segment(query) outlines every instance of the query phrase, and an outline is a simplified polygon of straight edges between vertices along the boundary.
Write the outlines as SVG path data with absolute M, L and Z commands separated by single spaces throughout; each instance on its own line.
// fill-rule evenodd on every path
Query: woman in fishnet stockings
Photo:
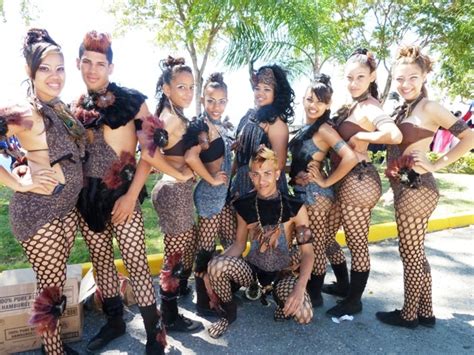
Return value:
M 384 113 L 378 100 L 378 94 L 376 81 L 376 63 L 373 54 L 364 49 L 357 49 L 349 58 L 345 67 L 345 75 L 347 79 L 347 87 L 354 103 L 350 106 L 341 108 L 334 119 L 335 126 L 339 134 L 355 152 L 359 162 L 337 185 L 337 200 L 341 213 L 341 221 L 345 232 L 347 245 L 351 253 L 351 273 L 349 288 L 346 297 L 335 306 L 327 311 L 329 315 L 339 317 L 346 314 L 356 314 L 363 310 L 361 299 L 368 279 L 370 268 L 370 261 L 368 247 L 368 236 L 371 213 L 381 195 L 381 182 L 377 171 L 370 161 L 367 148 L 370 143 L 385 144 L 392 144 L 401 142 L 401 134 L 389 116 Z M 338 158 L 333 154 L 332 161 L 334 166 L 338 165 Z
M 326 271 L 326 260 L 325 249 L 327 230 L 327 221 L 330 211 L 335 199 L 333 185 L 347 174 L 357 163 L 356 155 L 334 129 L 329 124 L 331 98 L 333 92 L 328 75 L 320 74 L 308 88 L 303 98 L 303 104 L 306 115 L 306 124 L 295 136 L 289 144 L 292 158 L 290 173 L 290 183 L 296 196 L 304 200 L 308 213 L 310 228 L 313 234 L 313 249 L 315 256 L 315 261 L 310 279 L 307 286 L 307 290 L 311 298 L 313 307 L 322 306 L 323 302 L 321 291 Z M 341 162 L 335 170 L 326 178 L 323 174 L 323 162 L 331 148 L 341 157 Z
M 66 263 L 71 251 L 78 225 L 78 215 L 75 207 L 82 184 L 82 166 L 81 159 L 84 155 L 84 129 L 59 99 L 65 80 L 63 55 L 60 48 L 49 35 L 47 31 L 42 29 L 30 29 L 27 34 L 23 50 L 26 61 L 30 87 L 29 94 L 29 105 L 24 108 L 17 106 L 0 108 L 0 138 L 15 135 L 27 153 L 31 181 L 12 174 L 0 167 L 0 182 L 15 191 L 10 202 L 10 221 L 13 233 L 20 243 L 36 274 L 37 282 L 37 297 L 34 303 L 30 324 L 35 325 L 43 340 L 43 351 L 48 354 L 78 354 L 73 350 L 61 342 L 61 329 L 58 319 L 65 309 L 66 301 L 63 290 L 66 279 Z M 59 310 L 59 314 L 39 309 L 41 304 Z
M 424 242 L 429 218 L 436 207 L 439 196 L 437 185 L 432 172 L 441 169 L 460 158 L 464 154 L 474 147 L 474 133 L 464 121 L 458 119 L 438 103 L 428 99 L 425 85 L 427 74 L 431 71 L 432 63 L 429 57 L 421 53 L 420 48 L 415 46 L 406 46 L 399 49 L 394 67 L 393 75 L 398 91 L 405 101 L 401 108 L 396 113 L 396 123 L 404 135 L 400 145 L 390 147 L 388 151 L 388 166 L 386 174 L 389 178 L 394 193 L 395 213 L 399 238 L 399 250 L 403 265 L 404 275 L 404 303 L 402 309 L 389 312 L 377 312 L 376 316 L 382 323 L 410 328 L 415 328 L 420 324 L 427 327 L 434 327 L 436 322 L 432 304 L 432 283 L 431 272 L 424 248 Z M 429 151 L 429 147 L 435 133 L 441 126 L 460 139 L 458 144 L 435 162 L 430 162 L 426 156 Z

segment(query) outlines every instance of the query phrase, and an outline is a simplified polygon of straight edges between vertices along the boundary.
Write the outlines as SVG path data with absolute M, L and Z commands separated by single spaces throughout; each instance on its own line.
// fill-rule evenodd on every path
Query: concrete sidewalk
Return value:
M 375 311 L 401 308 L 403 299 L 402 265 L 399 258 L 396 240 L 389 240 L 370 245 L 372 270 L 364 297 L 364 311 L 349 321 L 336 325 L 324 312 L 335 304 L 335 298 L 324 294 L 325 306 L 316 310 L 312 324 L 301 326 L 292 321 L 277 323 L 273 321 L 274 304 L 264 308 L 259 302 L 244 301 L 242 306 L 238 308 L 238 318 L 223 337 L 216 340 L 209 337 L 206 329 L 196 334 L 169 334 L 168 354 L 262 354 L 368 353 L 409 354 L 413 353 L 440 354 L 472 354 L 474 350 L 474 226 L 464 228 L 446 230 L 428 234 L 426 245 L 426 253 L 430 262 L 433 276 L 433 289 L 434 307 L 438 325 L 433 329 L 419 327 L 413 330 L 386 326 L 375 319 Z M 145 332 L 138 310 L 135 305 L 126 314 L 128 334 L 110 344 L 103 354 L 144 354 Z M 90 312 L 85 314 L 84 341 L 71 344 L 73 348 L 84 354 L 87 341 L 98 331 L 104 320 L 99 314 Z M 180 301 L 181 310 L 187 316 L 200 319 L 209 327 L 210 321 L 193 315 L 194 305 L 191 297 Z M 327 282 L 334 278 L 328 272 Z M 41 352 L 29 352 L 23 354 L 38 354 Z

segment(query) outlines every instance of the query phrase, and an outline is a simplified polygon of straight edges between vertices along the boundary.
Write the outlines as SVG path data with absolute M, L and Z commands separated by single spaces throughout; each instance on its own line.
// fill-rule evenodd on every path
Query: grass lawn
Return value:
M 474 175 L 437 173 L 436 176 L 441 195 L 438 206 L 431 218 L 437 218 L 460 213 L 474 213 L 474 207 L 472 202 L 474 197 Z M 29 267 L 20 245 L 11 234 L 8 219 L 8 205 L 11 191 L 4 187 L 0 187 L 0 271 L 8 269 Z M 150 200 L 148 198 L 142 206 L 144 215 L 147 251 L 150 254 L 162 252 L 163 248 L 163 241 L 158 226 L 158 219 Z M 394 221 L 393 205 L 384 207 L 381 200 L 373 211 L 371 223 L 375 224 Z M 69 263 L 80 263 L 89 261 L 88 251 L 82 236 L 78 236 L 70 258 Z M 147 183 L 148 192 L 150 193 L 157 179 L 157 175 L 151 175 Z M 388 180 L 382 176 L 383 190 L 384 194 L 388 189 Z M 120 254 L 115 246 L 115 256 L 119 258 Z

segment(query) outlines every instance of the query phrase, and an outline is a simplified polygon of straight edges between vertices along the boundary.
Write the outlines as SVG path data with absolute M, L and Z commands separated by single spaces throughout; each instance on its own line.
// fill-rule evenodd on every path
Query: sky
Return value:
M 27 27 L 19 15 L 19 0 L 4 0 L 6 22 L 0 22 L 0 38 L 2 38 L 2 52 L 0 70 L 0 104 L 19 100 L 25 97 L 27 86 L 23 83 L 26 78 L 24 59 L 21 54 L 23 39 L 29 26 L 46 28 L 50 34 L 62 47 L 65 58 L 66 74 L 66 84 L 61 97 L 64 102 L 70 102 L 84 92 L 85 88 L 76 65 L 78 48 L 86 32 L 93 29 L 100 31 L 113 33 L 116 24 L 112 15 L 108 13 L 103 1 L 97 0 L 36 0 L 35 20 Z M 156 82 L 161 72 L 158 65 L 159 60 L 169 55 L 186 57 L 190 63 L 189 57 L 184 49 L 180 52 L 170 51 L 165 48 L 160 48 L 152 42 L 153 31 L 138 28 L 127 31 L 126 35 L 114 37 L 113 44 L 115 69 L 110 79 L 118 84 L 139 90 L 148 96 L 147 104 L 152 112 L 155 108 L 154 93 Z M 218 58 L 213 58 L 208 64 L 204 75 L 205 79 L 212 71 L 222 71 L 229 88 L 229 102 L 225 114 L 229 116 L 232 122 L 237 123 L 249 108 L 253 106 L 253 97 L 248 80 L 247 67 L 237 71 L 229 71 Z M 331 76 L 334 90 L 332 109 L 337 109 L 341 104 L 350 100 L 344 85 L 343 74 L 343 67 L 328 64 L 323 67 L 323 72 Z M 304 119 L 301 101 L 310 79 L 301 78 L 292 84 L 296 97 L 296 106 L 295 123 L 300 124 Z M 379 69 L 378 75 L 382 84 L 387 74 Z M 186 113 L 191 117 L 194 113 L 194 102 Z

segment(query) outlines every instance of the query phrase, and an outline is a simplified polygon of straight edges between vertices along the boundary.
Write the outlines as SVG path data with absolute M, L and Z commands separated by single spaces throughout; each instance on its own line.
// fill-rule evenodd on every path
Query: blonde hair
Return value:
M 272 162 L 275 169 L 278 169 L 278 161 L 276 153 L 262 144 L 253 155 L 250 161 L 250 166 L 251 166 L 255 163 L 263 164 L 267 161 L 271 161 Z

